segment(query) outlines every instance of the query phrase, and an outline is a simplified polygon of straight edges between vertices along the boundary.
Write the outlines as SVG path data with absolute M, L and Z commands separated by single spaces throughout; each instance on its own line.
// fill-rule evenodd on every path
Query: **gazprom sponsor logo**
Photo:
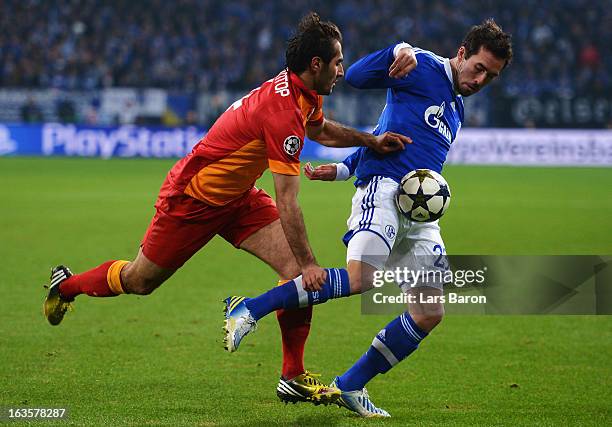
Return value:
M 73 125 L 66 125 L 53 123 L 44 125 L 42 129 L 42 142 L 41 146 L 42 154 L 47 156 L 54 155 L 83 156 L 109 158 L 114 156 L 121 157 L 181 157 L 190 152 L 193 147 L 202 136 L 202 132 L 194 127 L 158 130 L 149 128 L 134 126 L 121 126 L 117 128 L 80 128 Z
M 427 124 L 431 127 L 438 130 L 441 135 L 450 143 L 452 142 L 452 134 L 450 130 L 442 120 L 445 108 L 445 101 L 443 101 L 441 105 L 437 106 L 435 105 L 427 108 L 424 114 L 424 119 Z
M 17 147 L 17 142 L 11 139 L 11 134 L 9 129 L 5 125 L 0 125 L 0 155 L 4 155 L 11 154 L 17 151 L 18 145 Z

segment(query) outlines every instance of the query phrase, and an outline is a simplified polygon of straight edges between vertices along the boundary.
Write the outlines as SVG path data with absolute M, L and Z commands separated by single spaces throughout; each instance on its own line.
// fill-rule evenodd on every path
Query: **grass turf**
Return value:
M 117 160 L 0 158 L 0 243 L 2 308 L 0 315 L 0 407 L 69 407 L 69 423 L 77 425 L 402 425 L 557 425 L 562 424 L 603 425 L 612 423 L 612 316 L 449 316 L 413 356 L 387 374 L 374 379 L 368 387 L 374 402 L 392 413 L 393 419 L 364 421 L 337 407 L 285 406 L 277 401 L 275 390 L 280 364 L 280 337 L 273 315 L 260 322 L 260 330 L 247 339 L 237 354 L 224 353 L 221 342 L 222 298 L 233 293 L 254 295 L 274 285 L 276 278 L 267 266 L 216 238 L 155 293 L 147 297 L 126 296 L 108 299 L 78 298 L 74 311 L 57 329 L 46 324 L 41 309 L 49 268 L 63 262 L 79 273 L 112 258 L 131 259 L 152 215 L 157 190 L 172 161 L 160 160 Z M 449 167 L 444 172 L 454 191 L 450 209 L 441 223 L 448 252 L 458 254 L 611 254 L 612 175 L 608 169 Z M 360 316 L 358 297 L 316 307 L 306 358 L 307 366 L 328 380 L 347 369 L 366 349 L 375 333 L 390 320 L 389 316 Z M 343 234 L 353 188 L 349 183 L 304 183 L 300 197 L 311 241 L 321 265 L 339 266 L 344 264 Z M 271 189 L 270 176 L 265 175 L 261 186 Z

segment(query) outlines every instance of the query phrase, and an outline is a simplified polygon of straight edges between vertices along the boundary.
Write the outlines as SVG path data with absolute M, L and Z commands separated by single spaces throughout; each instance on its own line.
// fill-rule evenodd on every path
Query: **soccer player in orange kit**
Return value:
M 409 138 L 391 132 L 376 136 L 349 128 L 324 118 L 321 95 L 329 95 L 338 79 L 344 76 L 341 33 L 335 24 L 321 21 L 317 14 L 312 13 L 303 18 L 294 37 L 289 40 L 286 55 L 287 68 L 230 106 L 219 118 L 188 155 L 177 162 L 167 175 L 155 204 L 156 212 L 142 240 L 138 254 L 133 261 L 111 260 L 76 276 L 66 266 L 57 266 L 52 270 L 48 294 L 44 304 L 44 312 L 51 325 L 58 325 L 74 298 L 81 294 L 97 297 L 110 297 L 125 293 L 144 295 L 151 293 L 217 234 L 236 247 L 254 255 L 272 267 L 282 280 L 303 275 L 304 286 L 322 285 L 327 274 L 317 263 L 309 244 L 301 211 L 297 199 L 299 187 L 300 155 L 305 135 L 321 144 L 332 147 L 367 146 L 381 153 L 392 152 L 411 142 Z M 304 346 L 309 332 L 312 307 L 293 310 L 279 310 L 277 315 L 282 334 L 283 350 L 282 387 L 277 388 L 277 395 L 284 401 L 301 400 L 328 403 L 338 397 L 338 390 L 324 386 L 303 367 Z M 277 203 L 264 191 L 255 187 L 255 182 L 268 167 L 272 171 Z

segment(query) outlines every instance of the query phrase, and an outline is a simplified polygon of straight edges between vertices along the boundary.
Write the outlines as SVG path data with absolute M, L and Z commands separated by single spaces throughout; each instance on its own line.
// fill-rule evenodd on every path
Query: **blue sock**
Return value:
M 250 311 L 252 316 L 257 320 L 278 309 L 289 309 L 321 304 L 330 299 L 345 297 L 350 295 L 350 288 L 348 272 L 344 269 L 331 268 L 327 270 L 327 277 L 325 282 L 320 291 L 313 292 L 309 292 L 303 289 L 301 276 L 282 285 L 278 286 L 259 296 L 246 301 L 245 305 Z
M 372 378 L 378 374 L 386 372 L 417 349 L 419 344 L 428 334 L 422 331 L 414 322 L 410 315 L 406 312 L 390 322 L 384 329 L 378 333 L 367 351 L 348 371 L 338 378 L 337 385 L 341 390 L 348 391 L 361 390 Z

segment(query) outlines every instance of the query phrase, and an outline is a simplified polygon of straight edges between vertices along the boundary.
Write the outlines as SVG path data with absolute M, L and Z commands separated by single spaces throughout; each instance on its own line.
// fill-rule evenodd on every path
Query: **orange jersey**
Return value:
M 273 79 L 269 80 L 229 107 L 217 120 L 203 139 L 193 148 L 192 152 L 178 162 L 168 174 L 168 183 L 173 188 L 164 195 L 186 194 L 213 206 L 223 206 L 247 193 L 267 168 L 276 173 L 287 175 L 300 175 L 299 157 L 303 146 L 306 125 L 318 125 L 323 122 L 322 97 L 306 88 L 298 76 L 285 69 Z

